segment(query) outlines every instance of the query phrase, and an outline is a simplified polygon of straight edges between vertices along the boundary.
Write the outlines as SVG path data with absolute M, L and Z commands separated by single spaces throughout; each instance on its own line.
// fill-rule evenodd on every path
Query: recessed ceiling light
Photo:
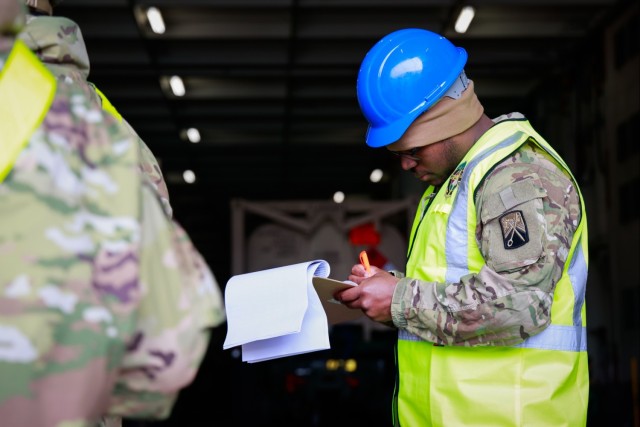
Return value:
M 185 182 L 191 184 L 195 182 L 196 181 L 196 177 L 195 173 L 191 170 L 185 170 L 183 173 L 183 178 Z
M 201 136 L 199 130 L 196 128 L 191 128 L 187 129 L 186 134 L 188 140 L 193 143 L 199 143 L 201 140 Z
M 169 80 L 169 84 L 172 91 L 174 95 L 179 97 L 185 95 L 186 92 L 184 84 L 182 79 L 178 76 L 172 76 Z
M 454 26 L 455 31 L 459 33 L 465 33 L 474 17 L 475 13 L 475 9 L 471 6 L 466 6 L 462 8 L 462 9 L 458 17 Z
M 148 21 L 151 27 L 152 31 L 158 34 L 163 34 L 166 28 L 164 22 L 162 15 L 159 9 L 155 7 L 150 7 L 146 13 Z
M 383 171 L 380 169 L 374 169 L 370 174 L 369 180 L 374 183 L 380 182 L 382 178 L 384 175 Z

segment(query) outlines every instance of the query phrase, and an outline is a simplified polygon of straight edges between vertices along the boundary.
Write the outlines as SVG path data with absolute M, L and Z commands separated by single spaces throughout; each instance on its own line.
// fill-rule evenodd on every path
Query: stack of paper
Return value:
M 225 304 L 227 315 L 227 336 L 222 348 L 226 349 L 242 345 L 242 360 L 250 363 L 326 349 L 330 348 L 329 337 L 329 325 L 355 319 L 363 315 L 360 310 L 352 310 L 333 300 L 332 294 L 336 291 L 356 284 L 351 282 L 345 282 L 329 279 L 330 265 L 324 260 L 312 261 L 234 276 L 227 283 L 225 290 Z

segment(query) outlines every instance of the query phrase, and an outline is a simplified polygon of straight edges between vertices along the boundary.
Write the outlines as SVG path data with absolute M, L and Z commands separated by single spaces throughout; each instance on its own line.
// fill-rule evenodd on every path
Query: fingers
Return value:
M 367 275 L 367 273 L 365 267 L 361 264 L 354 264 L 351 270 L 352 275 L 364 277 L 368 276 Z M 383 270 L 373 265 L 370 265 L 370 273 L 368 273 L 369 277 L 374 275 L 380 272 L 384 272 L 386 270 Z
M 334 294 L 334 299 L 346 305 L 351 304 L 358 299 L 359 295 L 359 289 L 356 287 L 344 290 Z
M 364 277 L 356 275 L 349 275 L 348 278 L 351 281 L 359 285 L 366 277 Z
M 370 266 L 371 274 L 369 275 L 374 275 L 380 272 L 386 271 L 372 265 Z
M 361 277 L 365 277 L 366 273 L 365 267 L 361 264 L 354 264 L 351 270 L 352 275 Z

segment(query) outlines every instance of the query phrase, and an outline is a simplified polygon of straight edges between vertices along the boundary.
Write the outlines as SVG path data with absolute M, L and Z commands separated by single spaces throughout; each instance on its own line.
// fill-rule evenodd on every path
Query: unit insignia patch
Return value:
M 502 215 L 499 219 L 500 225 L 502 230 L 504 247 L 506 249 L 515 249 L 520 247 L 529 242 L 529 237 L 526 223 L 521 211 L 512 211 Z
M 450 197 L 454 191 L 458 186 L 461 180 L 466 166 L 466 162 L 464 162 L 457 166 L 457 167 L 451 175 L 448 183 L 447 188 L 445 195 L 446 197 Z

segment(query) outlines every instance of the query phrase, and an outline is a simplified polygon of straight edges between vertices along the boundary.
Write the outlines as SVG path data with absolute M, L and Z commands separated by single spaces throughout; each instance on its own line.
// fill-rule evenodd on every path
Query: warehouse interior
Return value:
M 637 0 L 121 0 L 63 0 L 54 13 L 78 22 L 91 60 L 90 80 L 100 88 L 156 155 L 168 185 L 175 217 L 184 227 L 213 270 L 222 290 L 233 275 L 319 256 L 330 259 L 338 276 L 368 241 L 354 241 L 346 230 L 374 224 L 382 240 L 378 249 L 386 260 L 402 265 L 411 210 L 424 188 L 385 150 L 366 147 L 364 140 L 367 124 L 359 109 L 355 91 L 359 65 L 372 44 L 388 33 L 403 28 L 423 28 L 442 34 L 470 55 L 465 70 L 490 118 L 514 111 L 522 112 L 567 161 L 582 188 L 589 220 L 589 277 L 587 291 L 588 340 L 591 374 L 588 426 L 612 425 L 640 427 L 639 367 L 640 349 L 640 101 L 640 14 Z M 253 364 L 242 363 L 238 349 L 222 350 L 227 325 L 216 328 L 198 376 L 181 394 L 169 419 L 158 421 L 124 420 L 128 427 L 226 425 L 249 426 L 390 426 L 394 374 L 393 357 L 394 329 L 352 321 L 332 328 L 330 350 Z M 453 29 L 460 10 L 472 5 L 476 14 L 464 34 Z M 164 28 L 151 27 L 148 10 L 161 13 Z M 383 177 L 374 183 L 369 178 L 373 169 L 381 170 Z M 338 190 L 345 196 L 341 204 L 332 200 Z M 178 76 L 185 91 L 171 87 Z

